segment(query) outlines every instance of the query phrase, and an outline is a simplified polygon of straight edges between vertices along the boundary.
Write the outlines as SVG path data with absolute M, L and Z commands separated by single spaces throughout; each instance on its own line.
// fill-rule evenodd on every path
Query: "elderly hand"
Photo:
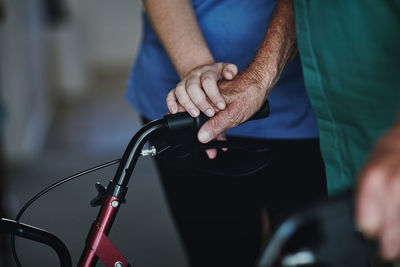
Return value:
M 267 84 L 257 72 L 248 68 L 239 74 L 231 81 L 221 81 L 218 85 L 221 93 L 227 104 L 226 109 L 220 111 L 213 117 L 203 125 L 198 134 L 199 142 L 206 143 L 215 138 L 226 130 L 235 126 L 245 121 L 258 111 L 264 102 L 267 96 L 268 88 Z
M 180 109 L 179 105 L 183 106 L 183 109 L 190 113 L 192 117 L 197 117 L 201 111 L 208 116 L 211 117 L 217 112 L 224 109 L 226 106 L 225 100 L 221 95 L 218 88 L 217 82 L 222 79 L 231 80 L 238 74 L 238 69 L 236 65 L 232 64 L 219 62 L 213 64 L 201 66 L 194 69 L 169 93 L 166 100 L 169 111 L 173 114 L 177 113 Z
M 370 237 L 375 238 L 379 241 L 381 254 L 385 260 L 392 260 L 400 256 L 400 123 L 398 122 L 377 144 L 373 150 L 367 163 L 360 177 L 356 202 L 356 217 L 358 225 L 365 234 Z

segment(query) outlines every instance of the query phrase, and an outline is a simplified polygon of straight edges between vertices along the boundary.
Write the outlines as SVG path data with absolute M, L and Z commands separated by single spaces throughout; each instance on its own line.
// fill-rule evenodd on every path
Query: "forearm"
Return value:
M 291 0 L 278 0 L 266 34 L 254 59 L 247 68 L 238 74 L 235 78 L 230 81 L 223 80 L 218 83 L 219 90 L 223 96 L 227 105 L 225 109 L 219 111 L 202 126 L 198 133 L 199 142 L 206 143 L 213 139 L 226 130 L 236 126 L 251 117 L 262 105 L 275 84 L 284 68 L 297 51 L 296 38 L 296 33 L 293 8 Z
M 198 66 L 214 63 L 214 59 L 205 41 L 195 15 L 192 4 L 190 0 L 145 0 L 144 5 L 148 16 L 156 33 L 164 47 L 176 70 L 181 78 L 185 77 L 191 70 Z
M 253 76 L 252 78 L 256 80 L 262 84 L 263 88 L 267 88 L 267 95 L 268 95 L 278 80 L 284 68 L 297 52 L 297 43 L 295 21 L 292 0 L 278 0 L 268 28 L 265 36 L 252 63 L 248 66 L 248 74 Z

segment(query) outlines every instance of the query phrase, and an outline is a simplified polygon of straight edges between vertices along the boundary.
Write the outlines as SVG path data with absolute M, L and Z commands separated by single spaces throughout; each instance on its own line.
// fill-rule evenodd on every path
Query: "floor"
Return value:
M 73 105 L 66 105 L 58 114 L 49 135 L 49 140 L 42 154 L 33 160 L 11 167 L 8 172 L 8 185 L 7 204 L 13 217 L 21 206 L 37 192 L 48 185 L 62 178 L 88 168 L 120 157 L 133 134 L 141 127 L 138 116 L 125 100 L 124 95 L 125 80 L 120 78 L 100 80 L 96 86 L 95 97 L 91 96 Z M 169 214 L 153 163 L 151 158 L 140 158 L 131 180 L 127 197 L 127 203 L 122 206 L 109 237 L 133 265 L 137 267 L 170 266 L 179 267 L 187 266 L 183 251 Z M 75 266 L 83 247 L 86 235 L 92 221 L 95 217 L 98 209 L 89 205 L 90 200 L 96 196 L 94 184 L 98 181 L 105 185 L 112 179 L 117 166 L 112 166 L 80 178 L 53 190 L 33 204 L 20 221 L 48 230 L 57 235 L 69 248 Z M 30 242 L 18 240 L 17 247 L 22 266 L 58 266 L 57 259 L 54 253 L 46 247 Z

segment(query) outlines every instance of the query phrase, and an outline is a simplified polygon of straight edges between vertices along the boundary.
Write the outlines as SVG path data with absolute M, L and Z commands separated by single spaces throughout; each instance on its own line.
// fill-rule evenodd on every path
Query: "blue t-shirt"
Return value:
M 237 64 L 240 71 L 247 66 L 254 57 L 267 29 L 276 1 L 272 0 L 193 0 L 193 4 L 198 21 L 206 41 L 214 57 L 216 62 L 225 62 Z M 269 96 L 270 107 L 271 111 L 269 118 L 248 122 L 229 130 L 228 134 L 247 137 L 281 139 L 304 138 L 311 138 L 318 137 L 317 123 L 306 92 L 302 76 L 300 61 L 297 56 L 284 70 L 275 88 Z M 165 99 L 169 91 L 174 88 L 180 79 L 145 14 L 143 14 L 144 27 L 142 40 L 139 50 L 128 84 L 127 98 L 142 115 L 151 120 L 161 118 L 167 111 Z

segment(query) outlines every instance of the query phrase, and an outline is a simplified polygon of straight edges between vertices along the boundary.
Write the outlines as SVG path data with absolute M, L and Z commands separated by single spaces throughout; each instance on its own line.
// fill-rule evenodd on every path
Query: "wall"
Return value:
M 34 157 L 39 154 L 46 141 L 48 130 L 57 111 L 59 102 L 76 102 L 82 97 L 94 92 L 88 92 L 94 80 L 99 73 L 112 73 L 119 72 L 127 76 L 135 54 L 141 33 L 141 26 L 140 19 L 141 7 L 139 1 L 125 0 L 112 1 L 106 0 L 67 0 L 63 2 L 68 15 L 66 22 L 56 27 L 48 27 L 43 20 L 44 1 L 40 0 L 21 1 L 5 0 L 5 6 L 7 15 L 5 24 L 0 28 L 0 67 L 2 99 L 6 112 L 6 120 L 3 132 L 3 140 L 6 158 L 10 161 L 16 161 Z

